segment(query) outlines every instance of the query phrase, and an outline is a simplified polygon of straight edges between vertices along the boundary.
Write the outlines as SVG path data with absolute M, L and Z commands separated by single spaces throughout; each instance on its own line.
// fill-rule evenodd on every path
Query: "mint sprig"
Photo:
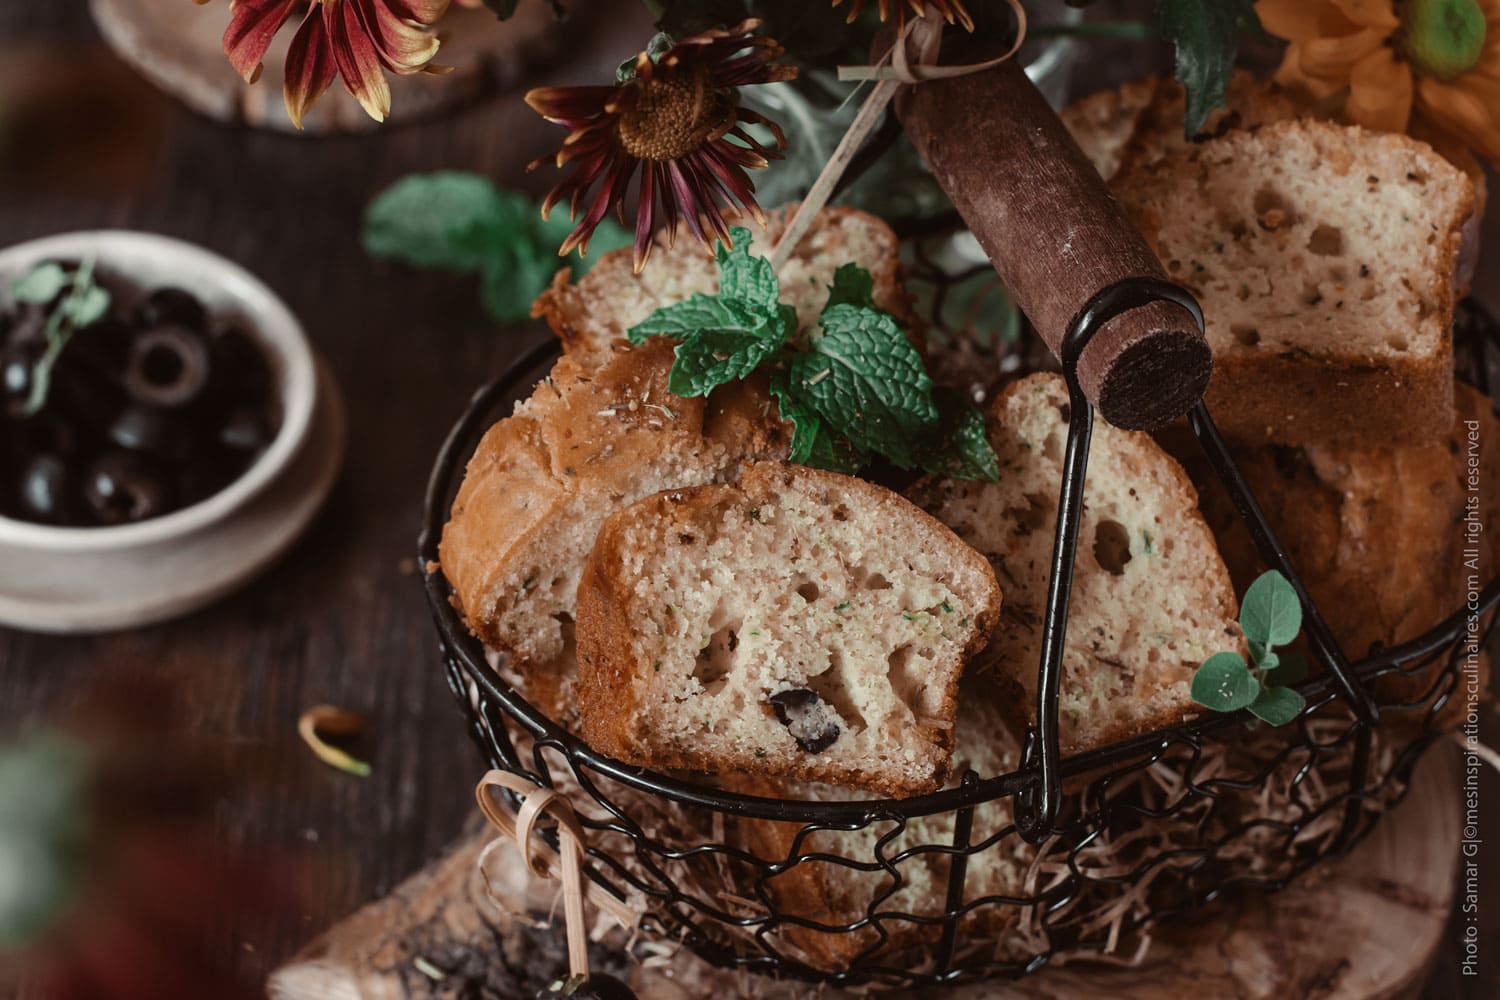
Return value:
M 1199 0 L 1157 0 L 1156 17 L 1161 33 L 1172 41 L 1176 54 L 1176 76 L 1186 91 L 1185 131 L 1189 139 L 1201 131 L 1210 113 L 1226 105 L 1226 94 L 1237 56 L 1241 33 L 1247 29 L 1261 29 L 1252 0 L 1219 0 L 1207 4 Z
M 493 319 L 504 324 L 528 319 L 532 301 L 546 288 L 561 265 L 555 251 L 572 227 L 565 212 L 554 212 L 549 220 L 541 219 L 536 206 L 523 194 L 501 188 L 481 175 L 457 171 L 408 174 L 385 190 L 368 205 L 363 221 L 362 244 L 371 257 L 398 259 L 416 267 L 479 275 L 482 304 Z M 630 245 L 630 233 L 605 219 L 590 240 L 590 250 L 600 252 Z M 588 269 L 582 256 L 571 261 L 577 275 Z
M 1250 664 L 1237 652 L 1220 652 L 1208 658 L 1195 672 L 1191 686 L 1192 700 L 1214 711 L 1232 712 L 1248 708 L 1256 717 L 1275 727 L 1295 720 L 1305 708 L 1305 700 L 1292 686 L 1307 677 L 1307 663 L 1296 650 L 1276 654 L 1274 647 L 1294 641 L 1301 629 L 1302 609 L 1294 589 L 1282 574 L 1274 570 L 1261 575 L 1247 590 L 1241 605 L 1240 622 L 1252 660 Z
M 11 290 L 16 301 L 49 309 L 45 328 L 46 348 L 32 367 L 30 392 L 21 410 L 22 417 L 32 417 L 44 407 L 50 390 L 52 373 L 58 360 L 76 332 L 92 325 L 104 317 L 112 303 L 110 293 L 94 281 L 96 259 L 88 256 L 71 272 L 58 263 L 49 261 L 37 265 L 13 283 Z
M 780 301 L 780 283 L 768 260 L 750 253 L 751 233 L 745 228 L 731 229 L 732 248 L 718 247 L 719 293 L 697 295 L 659 309 L 626 332 L 631 342 L 639 344 L 656 335 L 678 340 L 668 386 L 678 396 L 705 396 L 720 385 L 745 378 L 758 369 L 770 368 L 770 391 L 782 420 L 793 424 L 790 461 L 853 475 L 877 453 L 904 469 L 918 468 L 952 477 L 998 480 L 998 462 L 985 433 L 983 416 L 969 399 L 957 393 L 936 394 L 922 359 L 895 318 L 875 307 L 871 273 L 851 263 L 838 268 L 816 331 L 800 331 L 795 308 Z

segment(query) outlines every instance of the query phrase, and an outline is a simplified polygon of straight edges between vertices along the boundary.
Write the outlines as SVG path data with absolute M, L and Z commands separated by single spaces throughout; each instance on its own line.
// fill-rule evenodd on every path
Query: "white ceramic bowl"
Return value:
M 184 611 L 227 590 L 224 575 L 232 567 L 207 565 L 201 554 L 216 529 L 237 519 L 284 476 L 307 444 L 319 400 L 319 367 L 298 321 L 274 293 L 240 266 L 200 247 L 158 235 L 126 231 L 64 233 L 0 250 L 0 308 L 11 305 L 10 283 L 40 260 L 96 257 L 101 271 L 144 293 L 164 285 L 184 288 L 198 296 L 216 322 L 232 322 L 256 339 L 265 351 L 277 382 L 281 421 L 276 437 L 245 473 L 218 493 L 173 513 L 128 525 L 97 527 L 60 527 L 30 523 L 0 516 L 0 622 L 50 631 L 85 631 L 146 623 Z

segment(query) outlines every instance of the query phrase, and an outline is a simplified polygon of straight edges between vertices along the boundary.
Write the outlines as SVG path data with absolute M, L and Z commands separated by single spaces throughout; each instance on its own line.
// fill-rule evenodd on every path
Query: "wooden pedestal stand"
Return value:
M 1448 921 L 1458 858 L 1460 809 L 1456 755 L 1447 743 L 1426 754 L 1407 799 L 1348 857 L 1312 872 L 1281 894 L 1237 896 L 1157 933 L 1147 960 L 1135 969 L 1077 964 L 1044 970 L 1024 980 L 971 986 L 933 995 L 965 1000 L 1075 1000 L 1108 996 L 1115 1000 L 1317 997 L 1321 1000 L 1392 1000 L 1416 996 Z M 489 833 L 471 837 L 395 890 L 331 929 L 270 979 L 272 1000 L 384 1000 L 480 996 L 529 999 L 539 985 L 565 968 L 562 929 L 548 923 L 556 886 L 528 878 L 513 847 L 498 848 L 491 856 L 490 880 L 501 907 L 488 894 L 476 862 Z M 688 953 L 637 943 L 632 952 L 646 964 L 624 957 L 625 935 L 616 928 L 590 950 L 593 969 L 627 977 L 642 998 L 670 1000 L 816 996 L 817 989 L 714 969 Z

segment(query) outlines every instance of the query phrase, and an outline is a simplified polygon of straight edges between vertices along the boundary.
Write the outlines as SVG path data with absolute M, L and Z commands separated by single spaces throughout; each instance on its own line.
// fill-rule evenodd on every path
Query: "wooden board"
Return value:
M 154 84 L 201 113 L 217 119 L 284 131 L 296 131 L 285 111 L 282 95 L 286 53 L 295 25 L 284 26 L 267 55 L 261 80 L 247 86 L 225 59 L 220 42 L 230 16 L 230 4 L 218 1 L 199 6 L 179 0 L 91 0 L 92 14 L 104 37 L 120 56 Z M 557 20 L 546 2 L 528 0 L 504 23 L 487 10 L 453 6 L 438 25 L 443 43 L 437 63 L 455 68 L 445 75 L 391 76 L 393 123 L 425 117 L 470 101 L 497 87 L 512 86 L 559 51 Z M 312 133 L 366 132 L 380 127 L 338 83 L 333 84 L 304 119 L 305 130 Z
M 1049 968 L 1020 981 L 969 986 L 943 994 L 961 1000 L 1078 1000 L 1106 995 L 1116 1000 L 1177 1000 L 1184 997 L 1317 997 L 1326 1000 L 1396 1000 L 1417 994 L 1446 925 L 1457 870 L 1460 816 L 1457 756 L 1447 743 L 1426 755 L 1407 799 L 1348 857 L 1316 870 L 1282 893 L 1242 895 L 1159 931 L 1144 963 L 1131 968 L 1078 964 Z M 330 930 L 270 979 L 273 1000 L 384 1000 L 462 996 L 528 997 L 566 964 L 560 929 L 548 924 L 555 888 L 527 877 L 511 844 L 495 850 L 488 866 L 493 897 L 476 865 L 488 834 L 481 831 L 395 890 Z M 629 974 L 641 998 L 770 998 L 803 996 L 809 988 L 714 969 L 684 951 L 665 959 L 631 964 Z M 594 948 L 593 967 L 620 974 L 623 937 L 617 930 Z

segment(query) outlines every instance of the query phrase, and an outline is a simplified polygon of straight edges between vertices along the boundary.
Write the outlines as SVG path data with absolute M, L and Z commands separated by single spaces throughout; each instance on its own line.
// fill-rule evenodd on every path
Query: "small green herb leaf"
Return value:
M 1281 726 L 1293 721 L 1299 716 L 1305 707 L 1305 701 L 1301 694 L 1288 687 L 1263 687 L 1249 707 L 1250 712 L 1263 721 L 1273 726 Z
M 57 307 L 66 321 L 72 325 L 75 331 L 89 326 L 102 319 L 109 309 L 111 297 L 105 289 L 96 285 L 91 284 L 86 287 L 79 287 L 74 294 L 67 297 Z
M 660 336 L 685 341 L 705 331 L 746 334 L 758 338 L 769 339 L 776 336 L 775 323 L 764 313 L 751 309 L 739 300 L 719 298 L 697 292 L 688 299 L 659 309 L 626 332 L 631 343 L 641 344 L 651 337 Z
M 545 221 L 532 201 L 521 193 L 500 188 L 482 175 L 457 171 L 408 174 L 381 193 L 367 206 L 361 238 L 366 252 L 375 257 L 397 259 L 417 267 L 480 274 L 482 302 L 490 316 L 501 323 L 527 319 L 532 301 L 543 291 L 560 266 L 570 266 L 554 253 L 572 227 L 565 213 L 555 213 Z M 591 238 L 590 248 L 599 251 L 630 245 L 631 235 L 607 219 Z M 588 268 L 581 257 L 570 265 L 580 274 Z
M 809 456 L 805 462 L 808 466 L 851 476 L 857 474 L 869 461 L 869 456 L 851 443 L 847 437 L 831 431 L 826 423 L 821 423 L 813 440 Z
M 998 459 L 989 441 L 984 415 L 964 392 L 947 387 L 938 387 L 933 394 L 939 417 L 931 448 L 922 450 L 922 467 L 928 472 L 952 479 L 1000 482 Z
M 1268 647 L 1288 644 L 1294 640 L 1301 628 L 1302 610 L 1295 591 L 1285 577 L 1277 571 L 1273 570 L 1259 576 L 1247 590 L 1242 601 L 1240 623 L 1248 641 Z
M 1247 643 L 1251 661 L 1256 668 L 1263 670 L 1271 670 L 1276 668 L 1279 663 L 1279 658 L 1277 654 L 1261 643 L 1251 641 Z
M 722 243 L 717 247 L 716 256 L 720 270 L 719 297 L 736 300 L 764 312 L 774 313 L 778 310 L 780 290 L 778 279 L 767 257 L 750 255 L 752 236 L 748 229 L 737 227 L 730 230 L 734 246 L 728 250 Z
M 1243 658 L 1236 653 L 1225 652 L 1212 655 L 1195 672 L 1191 685 L 1191 694 L 1194 701 L 1214 711 L 1231 712 L 1247 707 L 1253 703 L 1261 692 L 1261 684 L 1251 673 Z
M 1225 106 L 1225 96 L 1238 51 L 1240 34 L 1244 29 L 1259 26 L 1252 0 L 1157 0 L 1156 14 L 1161 33 L 1172 40 L 1176 51 L 1176 76 L 1187 92 L 1185 133 L 1190 138 L 1200 132 L 1209 114 L 1217 108 Z
M 838 305 L 850 305 L 865 308 L 876 308 L 873 297 L 874 281 L 870 272 L 854 263 L 847 263 L 840 266 L 836 272 L 825 309 Z
M 921 359 L 893 318 L 877 311 L 839 304 L 824 311 L 821 321 L 826 333 L 815 341 L 812 353 L 796 355 L 789 374 L 793 393 L 812 404 L 820 416 L 844 433 L 857 449 L 882 453 L 898 465 L 909 469 L 917 464 L 914 444 L 937 422 L 938 414 L 932 396 L 932 384 Z
M 16 299 L 21 302 L 44 305 L 55 299 L 69 283 L 68 274 L 60 264 L 49 261 L 37 265 L 12 284 L 12 292 Z
M 679 344 L 675 351 L 676 359 L 670 372 L 669 389 L 673 394 L 684 397 L 704 396 L 718 386 L 747 376 L 781 345 L 787 333 L 784 326 L 780 335 L 765 335 L 771 329 L 765 325 L 750 331 L 735 329 L 704 330 Z
M 793 436 L 789 448 L 788 461 L 797 464 L 808 464 L 821 428 L 821 420 L 811 406 L 793 395 L 786 371 L 778 371 L 770 378 L 769 391 L 777 401 L 780 419 L 793 423 Z

